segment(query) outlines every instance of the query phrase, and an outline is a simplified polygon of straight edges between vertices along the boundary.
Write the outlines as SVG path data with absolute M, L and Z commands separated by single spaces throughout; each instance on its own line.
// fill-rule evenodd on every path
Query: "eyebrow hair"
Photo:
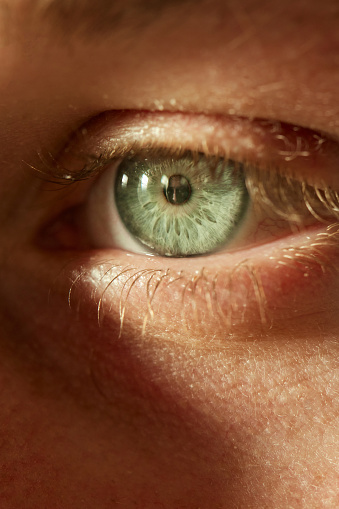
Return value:
M 98 36 L 106 36 L 118 29 L 124 28 L 124 26 L 135 29 L 141 29 L 146 27 L 158 18 L 166 11 L 174 7 L 178 8 L 178 14 L 180 14 L 180 9 L 202 3 L 205 0 L 32 0 L 35 4 L 36 11 L 39 18 L 50 24 L 58 31 L 68 36 L 75 33 L 93 37 Z

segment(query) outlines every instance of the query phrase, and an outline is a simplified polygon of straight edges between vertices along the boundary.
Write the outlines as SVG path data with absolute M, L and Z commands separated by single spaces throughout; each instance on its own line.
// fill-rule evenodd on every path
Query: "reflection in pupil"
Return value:
M 161 180 L 163 187 L 163 191 L 165 196 L 169 203 L 176 205 L 180 205 L 186 203 L 189 199 L 191 195 L 191 187 L 189 182 L 184 176 L 180 175 L 173 175 L 170 177 L 163 176 Z

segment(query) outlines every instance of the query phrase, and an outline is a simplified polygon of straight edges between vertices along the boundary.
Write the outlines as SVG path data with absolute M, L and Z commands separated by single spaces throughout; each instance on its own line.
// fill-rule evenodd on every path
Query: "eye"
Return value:
M 320 222 L 331 222 L 336 215 L 337 195 L 326 186 L 311 186 L 304 178 L 288 176 L 296 169 L 306 174 L 303 158 L 309 163 L 307 179 L 312 180 L 312 170 L 318 158 L 327 172 L 331 170 L 336 146 L 307 130 L 300 133 L 300 128 L 291 128 L 262 121 L 258 124 L 242 119 L 234 120 L 222 130 L 223 139 L 218 132 L 220 146 L 215 145 L 212 154 L 209 145 L 208 134 L 216 143 L 215 130 L 210 128 L 207 133 L 201 120 L 200 141 L 182 138 L 180 146 L 176 146 L 176 140 L 166 136 L 166 127 L 163 116 L 155 127 L 144 114 L 134 113 L 133 126 L 129 118 L 121 127 L 121 116 L 113 117 L 116 131 L 103 137 L 101 124 L 81 130 L 84 136 L 78 136 L 65 153 L 72 166 L 87 157 L 85 165 L 73 174 L 68 170 L 69 181 L 86 179 L 100 171 L 86 193 L 79 208 L 77 226 L 86 244 L 93 248 L 109 248 L 169 257 L 187 257 L 234 250 L 268 242 L 313 226 Z M 184 132 L 186 126 L 182 118 L 171 115 L 174 122 L 181 123 L 175 130 Z M 204 151 L 188 149 L 189 144 L 199 148 L 204 145 Z M 275 142 L 277 151 L 271 150 Z M 102 139 L 97 142 L 98 132 Z M 197 130 L 193 123 L 192 130 Z M 92 152 L 94 146 L 97 154 Z
M 150 155 L 142 157 L 128 157 L 107 171 L 96 183 L 90 194 L 86 213 L 91 240 L 94 245 L 104 247 L 118 247 L 128 250 L 166 256 L 178 257 L 200 255 L 219 250 L 226 245 L 230 245 L 239 231 L 243 229 L 250 201 L 242 168 L 236 166 L 234 162 L 188 153 L 181 157 L 166 156 L 156 157 Z
M 187 156 L 176 159 L 171 158 L 135 160 L 125 159 L 121 164 L 115 180 L 115 200 L 119 214 L 125 226 L 134 237 L 157 254 L 168 256 L 182 256 L 199 255 L 214 251 L 230 242 L 241 223 L 249 201 L 243 176 L 240 170 L 236 176 L 231 160 L 226 164 L 222 161 L 213 164 L 203 155 L 195 161 L 193 157 Z
M 319 301 L 323 310 L 321 326 L 326 327 L 335 306 L 336 282 L 333 273 L 337 266 L 339 205 L 338 186 L 338 146 L 336 142 L 310 130 L 268 121 L 198 115 L 130 111 L 105 113 L 81 128 L 61 154 L 52 174 L 55 180 L 62 183 L 64 191 L 55 194 L 57 204 L 38 235 L 43 246 L 64 259 L 71 284 L 67 289 L 68 296 L 91 296 L 98 320 L 112 312 L 113 326 L 120 318 L 120 335 L 125 325 L 145 332 L 151 322 L 181 335 L 182 320 L 195 330 L 200 327 L 211 328 L 221 341 L 228 334 L 243 340 L 243 326 L 248 319 L 256 330 L 255 337 L 265 337 L 267 326 L 278 333 L 286 320 L 319 312 Z M 306 333 L 308 321 L 301 321 Z
M 324 205 L 313 192 L 313 215 L 307 207 L 300 182 L 288 180 L 276 175 L 272 178 L 251 165 L 237 164 L 232 160 L 187 153 L 181 157 L 174 157 L 168 154 L 161 157 L 149 153 L 143 156 L 128 157 L 108 168 L 91 189 L 85 208 L 85 219 L 90 242 L 94 247 L 121 248 L 128 251 L 173 257 L 197 256 L 224 250 L 232 250 L 277 238 L 315 223 L 317 213 L 325 219 L 329 214 Z M 268 188 L 263 187 L 263 179 L 270 182 Z M 310 202 L 312 192 L 308 189 Z M 270 198 L 271 205 L 266 204 Z

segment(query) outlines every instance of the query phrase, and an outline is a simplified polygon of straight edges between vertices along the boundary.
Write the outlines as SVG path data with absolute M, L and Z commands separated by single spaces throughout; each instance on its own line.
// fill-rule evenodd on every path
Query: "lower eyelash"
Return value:
M 264 337 L 272 325 L 271 304 L 266 294 L 266 287 L 259 267 L 255 265 L 251 259 L 244 259 L 225 273 L 218 272 L 211 275 L 207 267 L 202 267 L 198 273 L 190 273 L 184 270 L 174 271 L 169 268 L 159 270 L 151 269 L 142 269 L 110 262 L 79 271 L 74 274 L 68 297 L 69 305 L 73 310 L 73 295 L 77 287 L 84 283 L 91 284 L 92 298 L 96 301 L 98 326 L 102 324 L 106 314 L 112 312 L 108 297 L 110 290 L 120 291 L 118 315 L 120 322 L 120 337 L 124 332 L 128 318 L 129 303 L 134 290 L 142 283 L 144 295 L 144 309 L 140 329 L 141 335 L 146 336 L 154 321 L 159 315 L 157 298 L 164 286 L 173 288 L 181 303 L 180 320 L 187 329 L 198 322 L 201 307 L 197 304 L 202 301 L 209 317 L 218 321 L 228 337 L 235 337 L 237 328 L 245 322 L 249 306 L 254 307 Z M 313 244 L 298 247 L 288 246 L 280 249 L 270 257 L 271 264 L 276 264 L 277 270 L 282 267 L 300 274 L 307 279 L 312 277 L 312 272 L 319 271 L 325 273 L 338 271 L 326 252 L 327 247 L 338 250 L 339 232 L 339 194 L 328 187 L 317 188 L 283 175 L 279 168 L 275 170 L 271 168 L 260 169 L 251 164 L 245 162 L 235 164 L 235 169 L 245 170 L 247 187 L 254 205 L 275 219 L 281 218 L 289 224 L 292 232 L 300 230 L 310 219 L 329 225 L 326 231 L 319 233 Z M 82 173 L 76 177 L 64 171 L 56 177 L 56 182 L 68 185 L 95 176 L 114 160 L 103 155 L 87 165 Z M 227 296 L 228 302 L 227 306 L 221 305 L 220 292 Z M 201 337 L 206 337 L 209 330 L 200 330 Z M 241 282 L 243 295 L 239 299 L 239 281 Z M 82 301 L 77 299 L 80 307 Z M 216 161 L 215 157 L 210 161 Z
M 191 273 L 183 270 L 175 272 L 169 268 L 163 269 L 138 269 L 132 266 L 123 266 L 107 262 L 108 269 L 103 262 L 76 274 L 70 288 L 68 298 L 69 305 L 73 310 L 73 295 L 78 285 L 88 283 L 94 288 L 93 297 L 97 304 L 98 327 L 101 326 L 107 313 L 112 313 L 111 305 L 107 306 L 109 299 L 108 291 L 113 288 L 120 293 L 119 301 L 120 337 L 123 333 L 128 312 L 128 303 L 134 289 L 141 280 L 144 293 L 144 309 L 140 333 L 145 337 L 154 320 L 159 317 L 160 312 L 157 305 L 157 296 L 163 287 L 176 287 L 174 294 L 180 298 L 181 316 L 177 317 L 187 330 L 196 325 L 201 317 L 201 308 L 205 309 L 210 319 L 217 320 L 225 336 L 236 340 L 238 327 L 245 323 L 248 305 L 255 306 L 258 320 L 261 325 L 261 334 L 263 338 L 274 324 L 270 307 L 260 269 L 249 259 L 244 259 L 222 276 L 223 281 L 228 280 L 227 285 L 218 282 L 222 271 L 212 274 L 203 266 L 199 272 Z M 338 251 L 339 235 L 339 223 L 335 223 L 327 227 L 326 231 L 317 234 L 312 244 L 279 249 L 270 256 L 270 262 L 276 264 L 276 269 L 283 267 L 305 278 L 312 278 L 314 272 L 325 274 L 337 274 L 338 270 L 335 264 L 323 251 L 331 247 Z M 228 296 L 228 304 L 226 308 L 220 304 L 220 291 Z M 202 322 L 199 333 L 202 338 L 207 337 L 209 331 Z M 81 301 L 77 300 L 76 310 L 80 313 Z

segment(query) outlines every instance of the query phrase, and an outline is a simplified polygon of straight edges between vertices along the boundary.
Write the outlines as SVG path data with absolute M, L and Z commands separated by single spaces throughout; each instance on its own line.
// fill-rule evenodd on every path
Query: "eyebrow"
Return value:
M 135 29 L 141 29 L 145 28 L 170 9 L 175 8 L 178 10 L 178 15 L 180 15 L 180 10 L 188 6 L 196 6 L 205 0 L 31 0 L 34 2 L 37 16 L 40 20 L 42 19 L 53 26 L 53 28 L 67 36 L 74 34 L 93 37 L 100 36 L 106 36 L 113 33 L 117 30 L 124 28 L 124 26 Z

